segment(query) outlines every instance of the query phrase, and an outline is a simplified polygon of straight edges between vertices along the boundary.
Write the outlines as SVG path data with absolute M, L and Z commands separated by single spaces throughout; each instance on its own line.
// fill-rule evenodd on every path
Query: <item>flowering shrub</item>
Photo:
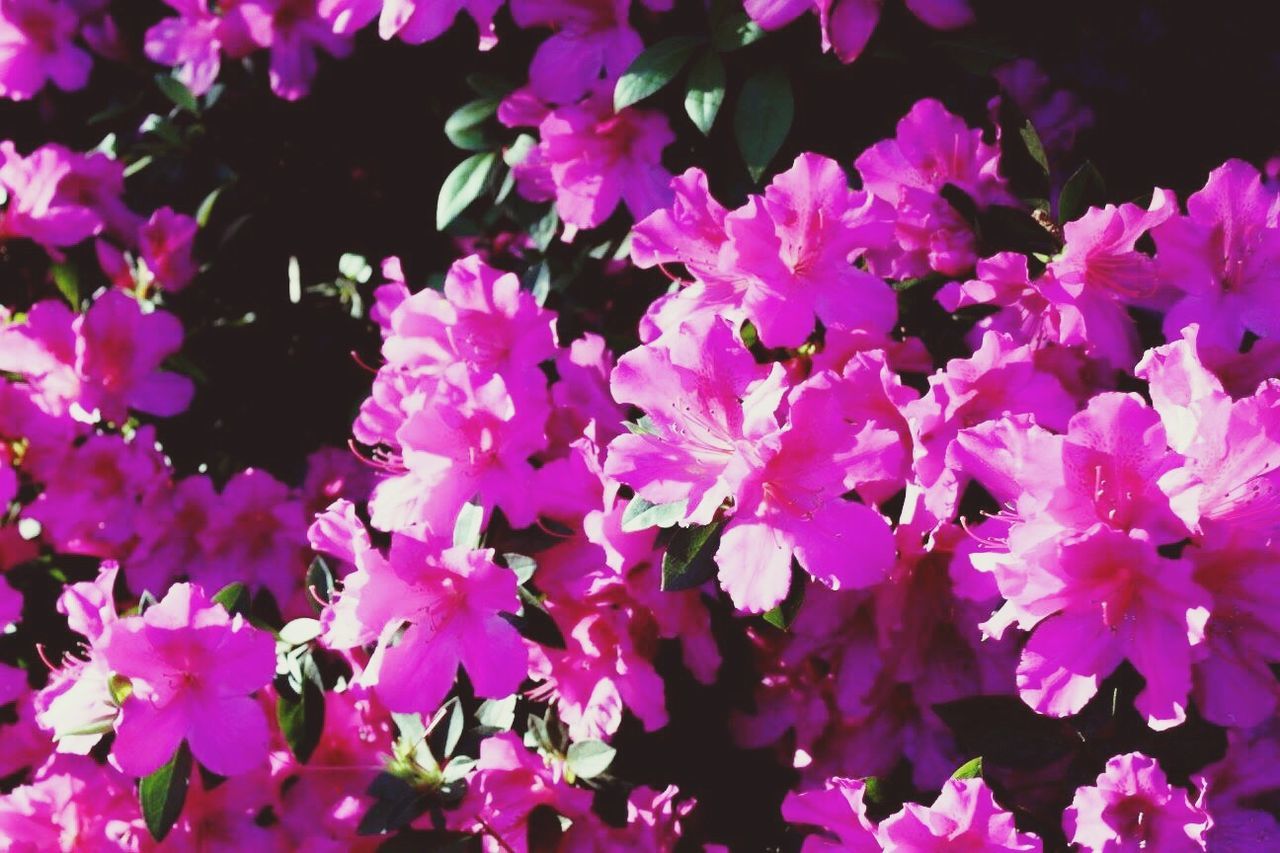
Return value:
M 207 0 L 0 0 L 0 850 L 592 849 L 1267 851 L 1280 847 L 1280 682 L 1280 165 L 1245 132 L 1129 160 L 1108 154 L 1120 113 L 1156 114 L 1113 77 L 1090 81 L 1077 65 L 1128 67 L 1086 26 L 1049 51 L 1018 11 L 962 0 L 796 2 Z M 1114 12 L 1126 58 L 1141 33 L 1138 66 L 1185 38 L 1228 52 L 1160 3 L 1138 25 Z

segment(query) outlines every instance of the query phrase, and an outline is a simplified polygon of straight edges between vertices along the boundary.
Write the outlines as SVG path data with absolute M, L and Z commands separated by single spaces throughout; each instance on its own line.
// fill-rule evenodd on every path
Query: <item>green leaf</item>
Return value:
M 247 586 L 241 582 L 234 582 L 225 586 L 214 595 L 213 601 L 223 606 L 229 614 L 233 615 L 237 614 L 248 615 L 250 607 L 251 599 Z
M 740 8 L 718 17 L 713 25 L 712 42 L 715 49 L 720 52 L 730 52 L 754 43 L 766 35 L 766 31 L 749 18 L 744 10 Z
M 675 36 L 657 43 L 642 52 L 631 64 L 618 80 L 614 90 L 614 110 L 618 112 L 652 95 L 667 85 L 688 61 L 694 49 L 703 42 L 703 38 L 691 36 Z
M 454 168 L 446 178 L 439 194 L 436 219 L 437 229 L 442 231 L 478 198 L 483 191 L 498 160 L 498 154 L 491 152 L 474 154 Z
M 1028 152 L 1042 170 L 1046 176 L 1050 174 L 1050 166 L 1041 140 L 1031 121 L 1026 121 L 1019 132 Z
M 78 311 L 80 307 L 79 272 L 73 263 L 68 262 L 56 263 L 51 266 L 50 271 L 56 288 L 74 310 Z
M 516 85 L 510 81 L 500 76 L 483 72 L 475 72 L 467 75 L 465 79 L 468 86 L 477 94 L 487 98 L 501 99 L 515 89 Z
M 713 558 L 724 522 L 718 521 L 709 525 L 677 528 L 668 545 L 662 559 L 661 590 L 666 591 L 680 591 L 698 587 L 716 575 L 716 568 Z
M 278 635 L 281 641 L 291 646 L 300 646 L 310 642 L 320 636 L 322 629 L 321 623 L 313 618 L 303 617 L 292 620 L 281 628 Z
M 324 557 L 317 555 L 311 562 L 306 575 L 305 583 L 308 590 L 312 592 L 312 606 L 318 613 L 322 608 L 321 602 L 328 603 L 332 598 L 335 586 L 335 581 L 332 571 Z
M 484 516 L 484 511 L 481 506 L 469 502 L 463 506 L 454 525 L 453 540 L 454 547 L 476 549 L 480 546 Z
M 151 835 L 157 842 L 162 841 L 171 829 L 181 813 L 185 799 L 192 768 L 192 757 L 189 748 L 184 740 L 170 761 L 149 775 L 141 779 L 139 785 L 139 800 L 145 823 Z
M 537 564 L 535 558 L 516 553 L 505 553 L 501 555 L 506 566 L 516 574 L 518 584 L 523 585 L 529 582 L 536 572 Z
M 498 614 L 515 627 L 524 638 L 548 647 L 562 649 L 566 647 L 565 639 L 554 619 L 537 598 L 530 593 L 523 586 L 518 589 L 523 606 L 521 614 L 502 613 Z
M 567 768 L 577 777 L 583 779 L 592 779 L 604 773 L 613 761 L 616 754 L 615 748 L 600 740 L 583 740 L 570 745 L 566 757 Z
M 427 807 L 426 797 L 405 780 L 386 771 L 377 775 L 365 793 L 374 799 L 374 803 L 360 820 L 356 832 L 362 836 L 377 835 L 398 830 L 409 825 L 413 820 L 425 812 Z
M 545 253 L 558 232 L 560 223 L 558 212 L 554 206 L 550 206 L 545 215 L 530 227 L 529 236 L 538 250 Z
M 622 532 L 632 533 L 652 527 L 671 527 L 685 516 L 687 501 L 683 500 L 665 504 L 655 505 L 638 496 L 634 496 L 624 511 L 621 521 Z
M 783 601 L 771 610 L 765 613 L 763 617 L 766 622 L 782 630 L 789 630 L 803 603 L 806 586 L 806 574 L 796 569 L 793 564 L 791 582 L 787 595 Z
M 753 181 L 759 181 L 771 161 L 781 147 L 790 129 L 794 116 L 794 104 L 791 84 L 784 70 L 778 66 L 757 73 L 748 79 L 739 95 L 734 118 L 734 128 L 738 147 Z
M 226 188 L 226 185 L 222 185 L 211 191 L 201 202 L 196 211 L 195 217 L 197 224 L 200 228 L 205 228 L 212 214 L 212 211 L 218 199 Z
M 324 692 L 316 682 L 310 679 L 303 679 L 301 694 L 289 689 L 279 690 L 276 711 L 279 726 L 291 751 L 300 762 L 306 763 L 320 741 L 323 732 L 325 712 Z
M 476 721 L 481 728 L 494 731 L 506 731 L 511 729 L 514 724 L 518 697 L 514 694 L 503 699 L 489 699 L 482 703 L 476 711 Z
M 178 107 L 190 113 L 198 115 L 200 110 L 197 99 L 185 84 L 173 77 L 166 74 L 156 74 L 155 82 L 163 94 Z
M 472 101 L 459 108 L 446 120 L 444 127 L 445 134 L 451 143 L 461 149 L 473 151 L 485 151 L 494 147 L 496 143 L 495 134 L 484 126 L 496 112 L 501 98 L 491 97 Z
M 979 756 L 965 763 L 952 774 L 950 778 L 959 780 L 981 778 L 983 769 L 983 758 Z
M 1106 191 L 1104 179 L 1091 161 L 1087 161 L 1064 183 L 1058 199 L 1058 222 L 1064 224 L 1080 218 L 1092 206 L 1105 204 Z
M 465 777 L 477 763 L 475 759 L 464 755 L 460 755 L 453 758 L 447 763 L 443 769 L 443 781 L 447 783 L 455 782 Z
M 652 435 L 657 436 L 661 434 L 650 417 L 645 414 L 634 422 L 627 421 L 623 423 L 624 427 L 633 435 Z
M 450 713 L 442 756 L 447 759 L 453 754 L 463 733 L 465 721 L 465 713 L 462 708 L 461 702 L 456 699 L 452 700 L 452 709 Z
M 726 76 L 723 62 L 717 54 L 708 51 L 701 56 L 690 71 L 684 104 L 686 112 L 693 124 L 705 135 L 709 135 L 725 97 L 726 85 Z

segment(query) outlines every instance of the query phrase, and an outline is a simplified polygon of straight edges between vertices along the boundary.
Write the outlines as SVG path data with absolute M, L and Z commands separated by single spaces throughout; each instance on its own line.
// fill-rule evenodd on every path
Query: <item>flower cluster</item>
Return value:
M 154 81 L 173 109 L 90 150 L 0 141 L 0 276 L 0 386 L 0 850 L 370 849 L 387 840 L 498 851 L 715 849 L 722 843 L 814 850 L 1271 850 L 1279 846 L 1280 734 L 1280 170 L 1228 159 L 1203 182 L 1116 203 L 1091 163 L 1058 175 L 1094 113 L 1029 59 L 1002 57 L 971 113 L 931 96 L 904 104 L 891 135 L 835 157 L 784 144 L 796 102 L 785 72 L 752 68 L 731 101 L 743 175 L 705 156 L 728 85 L 727 56 L 814 11 L 832 74 L 865 52 L 885 4 L 870 1 L 710 3 L 707 32 L 649 39 L 684 19 L 664 0 L 334 0 L 174 0 L 125 39 L 106 1 L 0 0 L 0 98 L 46 102 L 88 85 L 91 57 L 149 59 L 173 69 Z M 287 289 L 265 282 L 248 309 L 207 281 L 251 211 L 209 239 L 214 190 L 198 208 L 167 183 L 169 165 L 207 154 L 228 60 L 266 60 L 272 91 L 288 101 L 308 95 L 322 53 L 345 57 L 376 19 L 379 38 L 417 46 L 443 36 L 465 10 L 487 51 L 513 23 L 529 47 L 518 81 L 470 80 L 479 95 L 444 124 L 449 142 L 471 153 L 444 181 L 436 222 L 453 237 L 451 263 L 428 278 L 414 263 L 344 254 L 337 279 L 306 285 L 291 253 Z M 257 321 L 288 326 L 315 304 L 358 329 L 362 392 L 339 402 L 341 432 L 264 466 L 231 446 L 191 448 L 188 435 L 221 438 L 228 401 L 189 353 Z M 963 31 L 976 22 L 968 0 L 906 0 L 909 28 Z M 767 840 L 725 826 L 738 798 L 766 805 Z M 656 96 L 689 66 L 683 108 L 699 139 Z

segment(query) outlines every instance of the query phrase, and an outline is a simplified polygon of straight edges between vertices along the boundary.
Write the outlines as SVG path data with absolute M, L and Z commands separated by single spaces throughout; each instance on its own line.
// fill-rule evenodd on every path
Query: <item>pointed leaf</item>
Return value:
M 1062 224 L 1074 221 L 1084 215 L 1091 206 L 1105 204 L 1106 189 L 1104 179 L 1091 161 L 1086 161 L 1066 182 L 1063 186 L 1058 199 L 1058 222 Z
M 982 757 L 980 756 L 965 763 L 952 774 L 951 778 L 959 780 L 978 778 L 982 778 L 983 762 Z
M 676 591 L 696 588 L 715 576 L 716 568 L 713 557 L 718 545 L 723 522 L 718 521 L 709 525 L 693 527 L 680 527 L 676 529 L 663 556 L 662 566 L 661 589 L 665 591 Z
M 612 762 L 616 754 L 615 748 L 600 740 L 585 740 L 570 745 L 566 757 L 567 766 L 577 778 L 592 779 L 604 773 Z
M 484 151 L 496 146 L 496 139 L 491 129 L 485 127 L 486 123 L 496 112 L 501 99 L 496 97 L 478 99 L 465 104 L 448 117 L 444 126 L 445 134 L 452 144 L 464 150 Z
M 471 549 L 478 548 L 481 542 L 484 514 L 483 508 L 473 503 L 467 503 L 461 509 L 455 523 L 453 534 L 453 546 Z
M 726 76 L 723 62 L 718 55 L 712 52 L 706 52 L 699 58 L 690 71 L 684 104 L 686 112 L 693 124 L 705 135 L 709 135 L 725 97 L 726 85 Z
M 183 741 L 170 761 L 139 781 L 139 800 L 145 823 L 151 835 L 157 842 L 162 841 L 172 828 L 180 815 L 184 804 L 192 767 L 192 757 L 188 745 Z
M 319 743 L 323 732 L 325 712 L 325 699 L 323 690 L 312 679 L 303 679 L 301 685 L 301 694 L 289 689 L 279 690 L 276 710 L 278 723 L 290 750 L 299 762 L 306 763 Z
M 671 527 L 685 516 L 687 501 L 682 500 L 665 504 L 655 505 L 635 495 L 624 511 L 621 521 L 622 532 L 636 532 L 653 527 Z
M 439 194 L 436 219 L 437 229 L 442 231 L 480 196 L 486 185 L 498 160 L 498 155 L 492 152 L 474 154 L 454 168 L 446 178 Z
M 791 84 L 785 71 L 778 66 L 757 73 L 747 80 L 739 95 L 734 118 L 735 137 L 742 157 L 753 180 L 759 181 L 773 157 L 777 154 L 788 134 L 794 117 L 794 102 Z
M 688 61 L 693 51 L 704 39 L 692 36 L 675 36 L 657 43 L 642 52 L 631 64 L 618 80 L 614 90 L 614 110 L 618 112 L 648 97 L 667 85 Z
M 1046 176 L 1050 174 L 1050 168 L 1046 153 L 1039 135 L 1030 121 L 1026 121 L 1019 132 L 1028 152 L 1032 158 L 1040 167 Z
M 250 609 L 251 597 L 247 586 L 243 583 L 238 581 L 227 585 L 214 595 L 213 602 L 222 605 L 227 612 L 232 615 L 241 614 L 247 617 Z

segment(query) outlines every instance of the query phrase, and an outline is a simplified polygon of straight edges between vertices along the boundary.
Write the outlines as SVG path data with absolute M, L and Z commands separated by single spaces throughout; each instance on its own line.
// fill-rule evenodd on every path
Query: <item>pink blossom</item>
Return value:
M 475 375 L 462 363 L 449 366 L 435 386 L 413 398 L 417 405 L 394 433 L 403 457 L 403 471 L 380 482 L 369 501 L 373 525 L 383 530 L 404 529 L 419 525 L 439 536 L 450 532 L 462 506 L 477 495 L 486 509 L 498 505 L 517 528 L 533 522 L 533 499 L 526 487 L 533 470 L 527 459 L 545 446 L 546 396 L 544 379 L 537 377 L 543 388 L 539 393 L 522 386 L 510 387 L 501 375 Z
M 0 848 L 9 851 L 63 851 L 67 853 L 110 853 L 143 849 L 149 840 L 132 782 L 110 766 L 101 765 L 86 757 L 60 756 L 40 769 L 35 780 L 0 797 Z
M 270 683 L 275 671 L 275 649 L 271 635 L 251 627 L 241 615 L 229 616 L 221 606 L 210 602 L 201 588 L 190 584 L 175 584 L 161 601 L 139 616 L 126 617 L 107 626 L 98 648 L 112 671 L 129 680 L 132 691 L 122 704 L 112 755 L 119 767 L 130 776 L 145 776 L 167 762 L 184 739 L 202 765 L 218 775 L 232 776 L 250 771 L 266 759 L 268 731 L 262 706 L 248 695 Z
M 879 826 L 878 839 L 885 849 L 918 851 L 924 853 L 962 848 L 989 851 L 1041 851 L 1042 842 L 1033 834 L 1016 832 L 1012 813 L 1001 810 L 991 791 L 981 779 L 948 780 L 932 807 L 909 803 L 900 812 L 885 819 Z
M 1069 840 L 1085 851 L 1128 851 L 1147 850 L 1190 851 L 1206 849 L 1206 834 L 1214 822 L 1199 799 L 1193 804 L 1186 791 L 1171 786 L 1155 759 L 1137 752 L 1111 757 L 1095 785 L 1077 788 L 1072 804 L 1064 814 L 1063 824 Z
M 450 29 L 460 11 L 466 11 L 475 22 L 479 30 L 480 49 L 488 50 L 498 42 L 493 21 L 502 0 L 447 0 L 443 2 L 428 2 L 424 0 L 321 0 L 319 7 L 320 14 L 330 21 L 336 34 L 349 37 L 375 18 L 379 18 L 379 36 L 384 39 L 396 37 L 409 44 L 419 44 L 436 39 Z
M 157 287 L 175 293 L 186 287 L 198 271 L 198 266 L 192 257 L 192 247 L 198 228 L 196 221 L 191 217 L 178 213 L 167 207 L 161 207 L 154 212 L 146 223 L 138 229 L 139 254 Z
M 1257 169 L 1241 160 L 1231 160 L 1211 172 L 1204 188 L 1187 198 L 1187 216 L 1175 215 L 1152 231 L 1158 248 L 1156 267 L 1161 282 L 1182 294 L 1165 316 L 1164 332 L 1171 339 L 1189 322 L 1199 322 L 1202 341 L 1211 346 L 1237 351 L 1246 330 L 1267 338 L 1280 335 L 1280 324 L 1275 320 L 1280 309 L 1272 294 L 1280 287 L 1280 276 L 1274 271 L 1280 263 L 1280 196 L 1275 189 L 1264 185 Z
M 523 28 L 549 26 L 557 31 L 539 45 L 529 69 L 530 87 L 537 98 L 555 104 L 571 104 L 593 88 L 602 75 L 610 84 L 618 78 L 643 48 L 642 40 L 627 22 L 630 0 L 511 0 L 510 11 L 517 25 Z
M 566 240 L 579 228 L 595 228 L 611 216 L 621 200 L 637 221 L 669 203 L 671 174 L 662 167 L 662 152 L 675 140 L 665 117 L 659 112 L 635 108 L 613 113 L 611 86 L 597 86 L 585 101 L 556 108 L 539 125 L 540 142 L 514 170 L 520 193 L 534 202 L 554 198 L 559 217 L 567 224 Z
M 752 20 L 767 30 L 781 29 L 807 11 L 812 11 L 819 16 L 822 33 L 822 48 L 824 52 L 834 49 L 840 61 L 851 63 L 862 53 L 878 22 L 882 5 L 880 0 L 840 0 L 835 4 L 815 3 L 810 0 L 748 0 L 744 6 Z M 906 6 L 916 17 L 934 29 L 949 30 L 966 26 L 974 20 L 968 0 L 906 0 Z
M 208 851 L 262 851 L 266 853 L 280 853 L 292 849 L 279 823 L 274 822 L 264 826 L 260 823 L 262 814 L 278 813 L 279 805 L 277 792 L 266 769 L 262 768 L 239 774 L 212 787 L 205 787 L 199 774 L 193 774 L 181 815 L 164 842 L 164 849 L 176 853 L 204 853 Z
M 502 698 L 516 691 L 526 674 L 527 652 L 518 631 L 500 615 L 520 610 L 515 574 L 493 563 L 493 551 L 444 546 L 442 540 L 422 540 L 395 533 L 387 557 L 366 545 L 354 554 L 357 570 L 344 578 L 342 592 L 325 613 L 325 644 L 342 650 L 376 642 L 377 648 L 359 679 L 392 711 L 434 713 L 453 683 L 460 666 L 465 669 L 478 696 Z
M 447 812 L 450 827 L 482 835 L 484 848 L 489 853 L 506 850 L 524 853 L 528 851 L 528 816 L 539 805 L 548 805 L 572 820 L 589 814 L 592 798 L 588 791 L 574 788 L 565 783 L 559 766 L 548 767 L 540 756 L 525 749 L 516 735 L 505 732 L 483 740 L 474 773 L 468 779 L 468 793 L 459 810 Z
M 322 50 L 336 57 L 343 57 L 351 51 L 350 40 L 334 33 L 329 23 L 322 18 L 318 9 L 318 0 L 242 0 L 227 11 L 223 19 L 222 41 L 226 52 L 234 56 L 244 56 L 260 48 L 270 49 L 270 81 L 273 92 L 288 100 L 297 100 L 307 94 L 318 67 L 317 51 Z
M 125 575 L 130 589 L 140 595 L 144 591 L 150 591 L 154 595 L 168 588 L 169 584 L 180 576 L 201 577 L 204 573 L 204 551 L 200 537 L 213 523 L 218 510 L 218 498 L 211 480 L 203 474 L 161 484 L 146 496 L 138 520 L 138 540 L 128 557 Z
M 12 142 L 6 141 L 0 143 L 0 184 L 8 196 L 8 203 L 0 214 L 0 239 L 7 237 L 27 237 L 48 249 L 73 245 L 100 231 L 104 225 L 101 216 L 92 206 L 62 191 L 63 184 L 73 172 L 76 155 L 59 145 L 51 144 L 40 147 L 24 158 L 17 151 Z
M 166 4 L 179 13 L 177 17 L 166 17 L 146 31 L 144 48 L 147 56 L 155 62 L 177 68 L 175 77 L 197 96 L 206 94 L 217 79 L 221 62 L 223 25 L 221 17 L 209 11 L 209 0 L 165 0 Z
M 52 0 L 0 0 L 0 97 L 23 101 L 34 96 L 50 81 L 63 91 L 74 91 L 86 85 L 92 62 L 91 56 L 73 43 L 80 19 L 74 10 Z
M 882 849 L 876 839 L 874 824 L 868 819 L 864 802 L 865 784 L 860 780 L 835 777 L 828 780 L 823 789 L 789 793 L 782 805 L 782 815 L 788 822 L 818 826 L 829 836 L 834 837 L 834 841 L 817 834 L 806 837 L 802 853 L 818 853 L 825 850 L 841 850 L 853 853 L 878 853 Z
M 1233 729 L 1228 732 L 1228 749 L 1223 759 L 1211 765 L 1191 780 L 1200 794 L 1195 805 L 1213 816 L 1208 835 L 1208 849 L 1240 853 L 1269 850 L 1280 842 L 1280 823 L 1263 805 L 1280 787 L 1280 741 L 1277 737 L 1277 727 L 1274 719 L 1263 725 L 1248 731 Z
M 981 130 L 972 129 L 935 99 L 920 100 L 897 125 L 897 137 L 877 143 L 858 157 L 855 164 L 867 192 L 891 206 L 888 216 L 894 230 L 894 245 L 886 249 L 873 249 L 866 254 L 871 272 L 894 278 L 921 276 L 933 270 L 950 275 L 963 273 L 976 261 L 974 235 L 966 222 L 940 193 L 948 183 L 966 192 L 979 207 L 1014 203 L 999 175 L 999 149 L 982 141 Z
M 693 810 L 695 803 L 689 799 L 681 799 L 679 790 L 673 785 L 660 792 L 646 787 L 638 787 L 632 790 L 627 802 L 627 824 L 622 829 L 594 821 L 577 820 L 560 842 L 561 848 L 568 853 L 629 853 L 636 850 L 668 850 L 677 848 L 683 833 L 681 820 Z
M 203 559 L 189 569 L 193 579 L 210 589 L 218 589 L 234 581 L 243 581 L 253 588 L 262 587 L 270 591 L 282 607 L 288 602 L 298 587 L 303 566 L 301 555 L 305 540 L 305 520 L 301 505 L 286 486 L 264 471 L 250 468 L 233 476 L 223 489 L 207 527 L 197 533 Z M 200 513 L 199 503 L 190 509 Z

